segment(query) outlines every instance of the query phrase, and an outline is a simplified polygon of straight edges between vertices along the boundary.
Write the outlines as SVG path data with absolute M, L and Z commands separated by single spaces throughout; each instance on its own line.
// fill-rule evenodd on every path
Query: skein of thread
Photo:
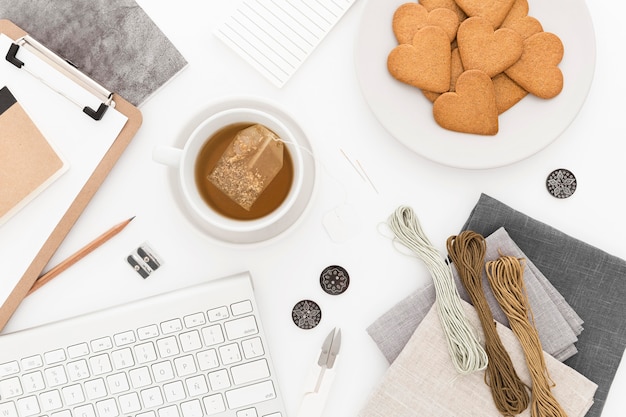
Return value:
M 523 267 L 519 259 L 509 256 L 500 256 L 496 261 L 487 262 L 486 267 L 487 276 L 493 292 L 509 321 L 511 329 L 517 337 L 524 352 L 532 383 L 532 391 L 530 408 L 532 417 L 568 417 L 552 393 L 550 386 L 552 382 L 549 377 L 541 344 L 534 322 L 532 311 L 529 305 L 523 277 Z
M 430 242 L 423 231 L 412 209 L 401 205 L 388 219 L 388 224 L 398 240 L 419 257 L 426 265 L 433 279 L 436 295 L 438 316 L 444 332 L 451 358 L 457 372 L 467 374 L 486 369 L 488 361 L 487 354 L 479 342 L 465 315 L 458 292 L 452 274 L 451 268 Z
M 482 279 L 486 249 L 486 243 L 483 236 L 472 231 L 463 231 L 457 236 L 450 236 L 447 241 L 447 250 L 449 255 L 456 267 L 459 277 L 469 296 L 478 314 L 485 335 L 485 348 L 488 358 L 488 363 L 485 375 L 485 381 L 490 388 L 494 402 L 498 410 L 505 416 L 515 416 L 527 408 L 530 400 L 526 386 L 520 379 L 516 372 L 510 357 L 503 344 L 496 329 L 496 324 L 486 299 L 482 284 Z

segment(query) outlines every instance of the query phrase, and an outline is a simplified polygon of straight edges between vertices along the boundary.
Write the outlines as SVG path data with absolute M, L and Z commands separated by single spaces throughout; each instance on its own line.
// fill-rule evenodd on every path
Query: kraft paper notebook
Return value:
M 10 153 L 21 161 L 0 159 L 0 201 L 6 201 L 6 207 L 0 207 L 0 216 L 5 220 L 0 225 L 0 330 L 3 328 L 102 183 L 141 125 L 141 111 L 117 94 L 108 91 L 41 44 L 9 20 L 0 20 L 0 94 L 6 99 L 4 111 L 0 115 L 0 151 Z

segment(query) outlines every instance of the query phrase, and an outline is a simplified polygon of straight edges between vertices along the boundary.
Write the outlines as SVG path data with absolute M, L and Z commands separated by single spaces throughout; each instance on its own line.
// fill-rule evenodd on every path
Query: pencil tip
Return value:
M 133 216 L 128 220 L 129 222 L 133 220 L 136 216 Z

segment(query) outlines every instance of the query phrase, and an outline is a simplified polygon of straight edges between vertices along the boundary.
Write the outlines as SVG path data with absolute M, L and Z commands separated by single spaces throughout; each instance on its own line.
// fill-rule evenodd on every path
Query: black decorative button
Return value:
M 576 189 L 577 185 L 576 179 L 573 173 L 566 169 L 557 169 L 550 173 L 546 181 L 546 186 L 551 195 L 557 198 L 562 199 L 572 196 Z
M 319 305 L 313 301 L 309 300 L 302 300 L 293 307 L 292 314 L 293 322 L 302 329 L 311 329 L 315 327 L 320 323 L 322 314 Z
M 320 276 L 320 285 L 325 292 L 332 295 L 337 295 L 341 294 L 347 290 L 350 281 L 348 272 L 341 266 L 332 265 L 323 270 Z

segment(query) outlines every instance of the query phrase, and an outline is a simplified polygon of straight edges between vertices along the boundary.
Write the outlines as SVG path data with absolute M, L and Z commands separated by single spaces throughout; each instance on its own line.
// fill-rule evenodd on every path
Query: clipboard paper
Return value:
M 84 89 L 58 71 L 48 69 L 36 59 L 32 59 L 29 51 L 20 51 L 17 58 L 24 59 L 37 78 L 4 59 L 11 42 L 4 42 L 1 52 L 0 69 L 0 86 L 6 84 L 44 136 L 57 146 L 60 152 L 69 162 L 70 168 L 7 222 L 0 226 L 0 257 L 11 261 L 0 264 L 0 273 L 4 282 L 0 282 L 0 331 L 4 327 L 45 267 L 140 127 L 142 122 L 141 111 L 117 94 L 112 92 L 111 99 L 115 107 L 108 110 L 101 120 L 97 121 L 84 114 L 69 94 L 60 94 L 56 87 L 63 88 L 72 86 L 70 93 L 77 92 L 82 104 L 97 109 L 101 101 L 90 93 L 83 94 Z M 14 43 L 28 34 L 10 21 L 0 19 L 0 38 L 7 37 Z M 39 71 L 51 74 L 48 84 L 38 81 Z M 26 220 L 35 222 L 28 227 L 20 227 Z M 41 204 L 46 206 L 46 216 L 41 216 Z M 63 193 L 71 198 L 59 198 L 56 193 Z M 49 209 L 50 205 L 56 205 L 54 216 Z M 46 112 L 54 111 L 55 117 L 49 117 Z M 22 247 L 28 241 L 32 241 L 26 250 Z M 87 136 L 92 142 L 80 143 Z M 82 96 L 88 99 L 85 104 Z

